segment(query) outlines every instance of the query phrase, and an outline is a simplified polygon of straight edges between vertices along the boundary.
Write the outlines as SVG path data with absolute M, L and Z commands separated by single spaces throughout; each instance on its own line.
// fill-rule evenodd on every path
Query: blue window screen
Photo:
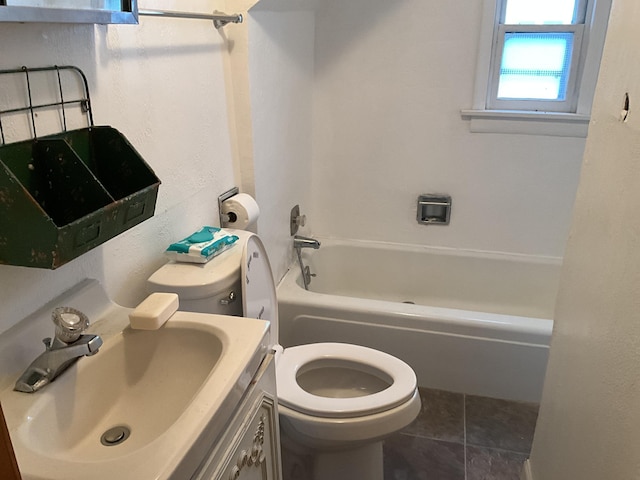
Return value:
M 504 23 L 513 25 L 520 24 L 533 24 L 538 25 L 561 24 L 570 24 L 575 23 L 577 14 L 577 0 L 507 0 L 505 12 L 505 18 Z
M 518 32 L 506 32 L 504 42 L 504 47 L 499 75 L 498 94 L 498 99 L 515 99 L 556 100 L 565 101 L 573 46 L 574 33 L 569 32 L 524 33 Z

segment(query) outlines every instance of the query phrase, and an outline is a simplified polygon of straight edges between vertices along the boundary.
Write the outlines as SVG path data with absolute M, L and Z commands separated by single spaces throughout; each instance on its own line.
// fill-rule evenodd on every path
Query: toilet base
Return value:
M 383 480 L 383 445 L 381 441 L 367 444 L 354 449 L 345 450 L 337 452 L 322 452 L 316 455 L 313 476 L 314 480 L 352 480 L 356 479 Z
M 379 441 L 337 451 L 313 451 L 303 452 L 296 448 L 292 449 L 287 446 L 288 442 L 284 441 L 282 447 L 283 480 L 354 480 L 358 479 L 375 480 L 383 480 L 384 475 L 383 466 L 383 442 Z

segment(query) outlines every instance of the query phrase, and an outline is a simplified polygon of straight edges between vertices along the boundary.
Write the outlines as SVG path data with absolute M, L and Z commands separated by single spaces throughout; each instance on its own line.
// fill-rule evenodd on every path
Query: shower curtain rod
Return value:
M 138 15 L 159 17 L 168 18 L 200 19 L 203 20 L 212 20 L 216 28 L 220 28 L 229 23 L 243 23 L 243 17 L 241 14 L 229 15 L 212 13 L 214 14 L 204 14 L 184 12 L 174 11 L 150 10 L 139 10 Z

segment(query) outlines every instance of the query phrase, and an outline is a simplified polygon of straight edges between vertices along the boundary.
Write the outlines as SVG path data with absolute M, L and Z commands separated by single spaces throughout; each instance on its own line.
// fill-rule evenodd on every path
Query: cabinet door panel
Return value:
M 278 451 L 275 444 L 278 440 L 275 436 L 274 421 L 278 421 L 274 414 L 274 405 L 270 399 L 263 397 L 262 401 L 247 429 L 238 438 L 235 454 L 228 458 L 228 462 L 221 474 L 217 476 L 215 480 L 278 480 L 278 460 L 274 453 Z

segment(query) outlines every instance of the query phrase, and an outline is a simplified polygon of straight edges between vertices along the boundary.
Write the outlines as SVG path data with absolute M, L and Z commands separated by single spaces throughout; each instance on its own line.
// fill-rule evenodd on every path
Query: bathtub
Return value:
M 315 274 L 307 292 L 303 288 L 299 265 L 295 262 L 278 285 L 280 342 L 285 346 L 324 341 L 348 342 L 376 348 L 403 359 L 416 371 L 420 386 L 506 399 L 535 402 L 540 400 L 553 323 L 553 313 L 561 262 L 558 258 L 526 256 L 360 241 L 319 238 L 323 244 L 318 251 L 303 250 L 303 260 Z

